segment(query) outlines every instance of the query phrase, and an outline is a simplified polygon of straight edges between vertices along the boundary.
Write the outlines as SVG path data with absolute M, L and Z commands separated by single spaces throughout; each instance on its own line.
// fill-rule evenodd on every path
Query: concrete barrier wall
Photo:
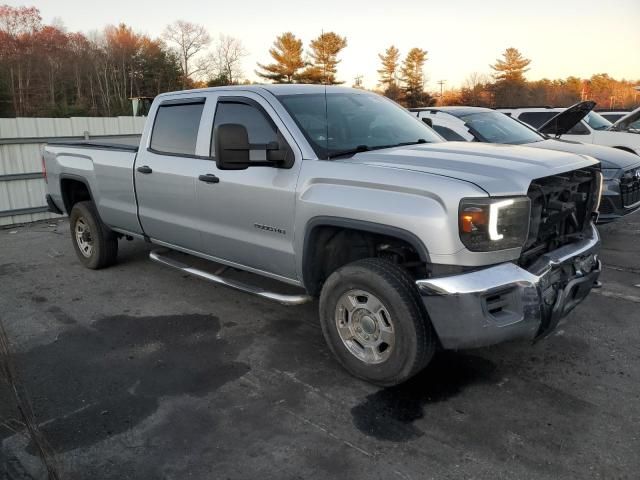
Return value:
M 41 154 L 44 144 L 50 141 L 64 139 L 75 139 L 80 140 L 88 138 L 107 141 L 111 136 L 141 134 L 145 123 L 146 117 L 76 117 L 72 118 L 0 118 L 0 226 L 35 221 L 55 217 L 46 211 L 46 204 L 45 200 L 46 188 L 42 173 Z

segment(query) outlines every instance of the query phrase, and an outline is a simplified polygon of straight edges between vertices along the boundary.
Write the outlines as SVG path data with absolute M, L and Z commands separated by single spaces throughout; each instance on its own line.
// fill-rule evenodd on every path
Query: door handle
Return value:
M 197 178 L 200 180 L 206 183 L 219 183 L 220 181 L 219 177 L 213 174 L 207 174 L 203 175 L 201 175 Z
M 137 168 L 137 171 L 144 174 L 148 174 L 152 173 L 153 170 L 148 166 L 144 165 L 146 166 L 141 166 Z

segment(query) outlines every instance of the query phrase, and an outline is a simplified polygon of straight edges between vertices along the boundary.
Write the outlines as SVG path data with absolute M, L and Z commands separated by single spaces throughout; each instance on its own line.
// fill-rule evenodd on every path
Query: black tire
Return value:
M 100 219 L 97 211 L 92 201 L 83 201 L 74 204 L 69 217 L 70 230 L 75 251 L 79 259 L 84 266 L 91 269 L 99 269 L 107 267 L 114 264 L 117 260 L 118 242 L 116 234 L 103 224 Z M 82 240 L 78 238 L 77 231 L 78 227 L 88 231 L 88 235 L 84 236 Z M 90 243 L 90 249 L 87 248 L 87 243 Z
M 392 386 L 404 382 L 426 367 L 436 351 L 437 339 L 421 300 L 413 280 L 406 270 L 386 260 L 377 258 L 369 258 L 348 264 L 332 273 L 323 285 L 319 305 L 321 326 L 326 340 L 332 352 L 345 369 L 357 377 L 381 386 Z M 351 314 L 345 312 L 343 299 L 352 298 L 351 293 L 360 291 L 365 292 L 381 303 L 385 312 L 383 316 L 375 315 L 374 324 L 384 322 L 391 325 L 393 330 L 393 346 L 389 348 L 386 359 L 376 359 L 377 363 L 371 363 L 359 357 L 349 349 L 359 350 L 364 345 L 357 336 L 344 342 L 338 328 L 339 322 L 343 331 L 354 329 L 354 323 L 361 327 L 365 323 L 358 323 L 357 316 L 363 317 L 356 307 Z M 353 296 L 359 303 L 368 297 Z M 384 356 L 386 351 L 376 353 Z M 370 320 L 372 315 L 365 314 Z M 351 331 L 352 335 L 361 335 Z

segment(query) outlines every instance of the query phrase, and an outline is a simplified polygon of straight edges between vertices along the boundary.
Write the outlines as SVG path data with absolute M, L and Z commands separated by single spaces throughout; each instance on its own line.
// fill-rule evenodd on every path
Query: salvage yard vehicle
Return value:
M 592 111 L 596 104 L 592 101 L 584 101 L 567 108 L 533 107 L 509 108 L 499 108 L 498 110 L 514 118 L 535 128 L 542 133 L 559 138 L 581 142 L 613 147 L 640 155 L 640 135 L 624 131 L 619 131 L 613 128 L 613 124 L 597 113 Z
M 614 148 L 547 137 L 515 119 L 491 109 L 479 107 L 454 106 L 456 107 L 430 107 L 411 109 L 420 118 L 437 131 L 441 136 L 450 141 L 471 141 L 518 145 L 589 155 L 600 161 L 604 178 L 604 186 L 599 211 L 598 222 L 603 223 L 611 221 L 640 209 L 640 159 L 637 155 Z
M 73 244 L 81 263 L 92 269 L 103 268 L 116 262 L 119 237 L 135 237 L 172 250 L 150 252 L 151 259 L 201 278 L 291 305 L 318 298 L 321 328 L 332 352 L 349 373 L 379 385 L 395 385 L 408 379 L 427 366 L 437 348 L 458 349 L 486 346 L 514 339 L 544 338 L 596 286 L 601 267 L 598 256 L 600 239 L 592 220 L 597 216 L 602 180 L 599 163 L 593 157 L 525 147 L 446 142 L 416 117 L 388 99 L 362 90 L 314 85 L 273 85 L 212 88 L 163 94 L 155 98 L 138 147 L 85 142 L 50 144 L 44 148 L 49 204 L 54 211 L 68 213 Z M 176 261 L 171 251 L 179 251 L 300 287 L 300 293 L 278 293 Z
M 628 111 L 608 110 L 598 110 L 597 113 L 610 122 L 613 123 L 625 116 L 629 113 Z
M 640 134 L 640 107 L 631 112 L 628 112 L 623 116 L 613 123 L 611 130 L 619 132 L 627 132 L 636 134 Z

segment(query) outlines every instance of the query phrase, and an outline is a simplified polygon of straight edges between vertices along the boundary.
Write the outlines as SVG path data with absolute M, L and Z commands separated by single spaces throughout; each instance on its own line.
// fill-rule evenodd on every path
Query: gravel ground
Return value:
M 638 478 L 640 455 L 640 213 L 603 228 L 603 288 L 593 292 L 554 335 L 534 345 L 523 341 L 491 348 L 438 355 L 422 374 L 401 387 L 380 389 L 349 377 L 327 352 L 317 319 L 317 304 L 285 307 L 181 274 L 147 260 L 149 246 L 141 242 L 122 242 L 117 266 L 101 271 L 85 270 L 75 258 L 65 219 L 0 230 L 0 318 L 8 334 L 22 387 L 27 390 L 38 425 L 54 452 L 60 479 L 146 479 L 365 478 L 369 479 L 478 478 L 497 479 Z M 44 471 L 33 443 L 15 424 L 18 413 L 7 388 L 0 391 L 0 475 L 1 479 L 43 478 Z

